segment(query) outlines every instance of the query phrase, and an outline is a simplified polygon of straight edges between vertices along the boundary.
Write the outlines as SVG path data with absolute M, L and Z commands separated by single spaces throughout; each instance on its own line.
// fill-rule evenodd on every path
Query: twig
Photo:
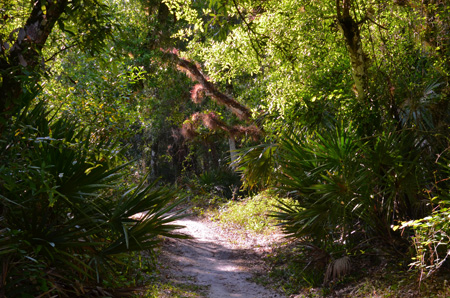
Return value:
M 46 59 L 45 62 L 49 62 L 51 60 L 59 54 L 66 50 L 67 50 L 76 46 L 78 44 L 72 44 L 72 45 L 65 47 L 62 49 L 53 54 L 50 58 Z

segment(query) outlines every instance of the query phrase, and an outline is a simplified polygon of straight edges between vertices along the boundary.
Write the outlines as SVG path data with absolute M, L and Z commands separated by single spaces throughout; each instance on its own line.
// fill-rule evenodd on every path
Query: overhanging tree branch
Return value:
M 224 105 L 234 113 L 239 119 L 244 120 L 251 120 L 251 113 L 249 109 L 231 97 L 221 92 L 202 74 L 198 68 L 195 63 L 179 57 L 176 53 L 176 51 L 165 51 L 166 55 L 168 55 L 172 61 L 176 63 L 179 68 L 184 71 L 187 71 L 189 76 L 195 81 L 199 82 L 202 86 L 205 93 L 212 98 L 218 103 Z

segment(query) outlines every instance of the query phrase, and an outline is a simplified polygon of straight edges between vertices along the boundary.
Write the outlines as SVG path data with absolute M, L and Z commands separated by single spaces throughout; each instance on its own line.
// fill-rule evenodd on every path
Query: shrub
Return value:
M 444 265 L 450 253 L 450 208 L 442 208 L 433 212 L 431 215 L 421 219 L 403 222 L 399 229 L 413 228 L 414 233 L 413 240 L 415 252 L 415 256 L 413 257 L 413 261 L 410 265 L 416 268 L 420 273 L 420 280 L 431 275 Z M 400 226 L 395 226 L 394 229 L 396 229 Z
M 240 181 L 239 176 L 235 173 L 228 167 L 223 167 L 213 170 L 204 172 L 198 176 L 199 186 L 205 190 L 208 193 L 216 194 L 228 199 L 230 199 L 234 197 L 240 187 Z
M 224 204 L 215 212 L 216 214 L 215 218 L 228 227 L 239 230 L 251 231 L 259 233 L 263 233 L 271 230 L 278 223 L 274 218 L 269 216 L 273 212 L 277 209 L 275 206 L 278 202 L 283 202 L 288 205 L 293 203 L 291 200 L 278 198 L 278 196 L 268 191 L 265 191 L 255 196 L 246 198 L 239 201 L 230 201 Z
M 359 137 L 356 129 L 349 125 L 338 124 L 312 136 L 294 132 L 287 133 L 280 143 L 279 156 L 280 172 L 278 188 L 290 194 L 298 203 L 294 206 L 280 205 L 280 212 L 275 215 L 282 221 L 285 232 L 299 238 L 306 236 L 313 240 L 334 245 L 338 243 L 348 246 L 356 245 L 364 238 L 376 239 L 387 246 L 399 246 L 400 233 L 391 230 L 391 225 L 399 221 L 418 218 L 427 212 L 428 197 L 423 191 L 429 182 L 426 178 L 432 175 L 428 161 L 422 153 L 425 149 L 417 146 L 417 140 L 411 132 L 406 130 L 386 129 L 386 133 L 363 139 Z
M 10 298 L 17 295 L 65 292 L 77 293 L 82 285 L 98 284 L 109 278 L 115 266 L 127 252 L 152 249 L 158 242 L 158 235 L 175 236 L 172 232 L 179 227 L 172 223 L 178 216 L 169 216 L 169 212 L 179 203 L 170 203 L 178 194 L 173 191 L 142 182 L 132 187 L 122 184 L 127 164 L 120 161 L 121 151 L 119 146 L 110 139 L 101 139 L 77 126 L 76 119 L 66 118 L 57 119 L 52 118 L 42 102 L 31 110 L 25 110 L 1 136 L 0 199 L 2 203 L 0 222 L 0 253 L 3 267 L 2 278 L 5 284 L 3 290 Z

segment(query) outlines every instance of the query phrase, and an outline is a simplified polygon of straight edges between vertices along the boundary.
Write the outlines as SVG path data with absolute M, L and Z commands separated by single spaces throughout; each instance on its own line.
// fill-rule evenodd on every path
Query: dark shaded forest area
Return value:
M 277 197 L 276 210 L 268 214 L 290 238 L 297 240 L 305 259 L 312 260 L 295 273 L 300 280 L 309 280 L 308 285 L 328 287 L 346 274 L 352 260 L 367 256 L 375 265 L 390 259 L 419 282 L 448 275 L 450 247 L 450 154 L 449 150 L 450 114 L 450 4 L 443 0 L 300 0 L 199 0 L 3 0 L 0 6 L 0 244 L 1 264 L 0 297 L 109 296 L 122 297 L 146 287 L 140 278 L 142 251 L 157 260 L 155 249 L 164 237 L 185 237 L 175 232 L 180 228 L 175 221 L 183 216 L 181 207 L 201 201 L 203 206 L 217 201 L 228 202 L 263 193 L 259 198 Z

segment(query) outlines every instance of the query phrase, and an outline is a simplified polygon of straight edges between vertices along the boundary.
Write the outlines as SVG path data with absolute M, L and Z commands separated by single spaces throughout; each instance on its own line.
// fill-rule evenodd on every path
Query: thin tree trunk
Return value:
M 359 27 L 355 20 L 354 20 L 350 14 L 350 0 L 343 0 L 341 8 L 340 0 L 336 0 L 337 18 L 337 24 L 340 32 L 343 34 L 351 63 L 352 75 L 355 85 L 355 89 L 357 93 L 357 97 L 360 101 L 364 101 L 367 96 L 368 77 L 367 72 L 367 60 L 363 50 Z
M 235 149 L 236 151 L 236 146 L 235 137 L 232 135 L 230 135 L 229 138 L 230 157 L 231 161 L 231 167 L 234 171 L 234 168 L 235 170 L 234 163 L 236 160 L 236 154 Z

